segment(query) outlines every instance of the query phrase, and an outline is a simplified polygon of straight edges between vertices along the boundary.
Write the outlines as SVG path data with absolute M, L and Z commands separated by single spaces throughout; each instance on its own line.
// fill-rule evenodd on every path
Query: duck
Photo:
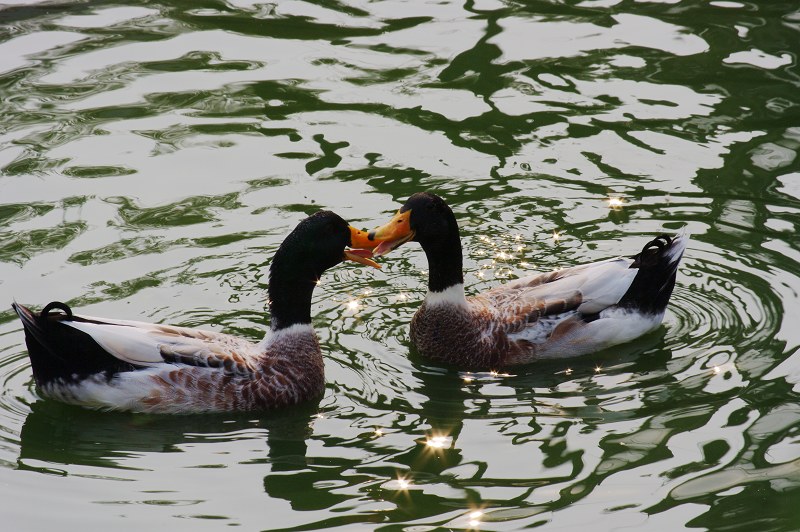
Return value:
M 493 370 L 545 360 L 582 356 L 633 340 L 655 329 L 661 324 L 675 284 L 677 269 L 689 239 L 687 232 L 672 236 L 662 234 L 647 242 L 638 254 L 631 257 L 617 257 L 517 279 L 470 297 L 465 295 L 460 232 L 453 211 L 441 197 L 431 192 L 420 192 L 411 196 L 387 224 L 356 235 L 356 246 L 370 251 L 378 258 L 408 242 L 419 243 L 428 260 L 428 291 L 411 321 L 410 339 L 422 356 L 433 361 L 478 370 Z
M 257 343 L 228 334 L 178 326 L 76 315 L 64 302 L 52 301 L 37 313 L 14 301 L 12 306 L 22 323 L 35 383 L 41 395 L 48 398 L 93 409 L 166 414 L 183 414 L 230 411 L 250 411 L 285 407 L 322 396 L 325 386 L 323 356 L 310 320 L 312 293 L 324 271 L 346 260 L 380 268 L 366 249 L 346 249 L 358 231 L 333 212 L 321 210 L 301 221 L 282 242 L 272 258 L 269 270 L 268 303 L 271 324 L 263 339 Z

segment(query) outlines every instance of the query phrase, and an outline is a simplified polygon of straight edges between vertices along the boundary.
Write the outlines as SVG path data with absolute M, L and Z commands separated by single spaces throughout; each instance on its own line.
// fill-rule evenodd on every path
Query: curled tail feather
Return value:
M 73 315 L 69 306 L 61 302 L 52 301 L 38 315 L 26 307 L 15 302 L 12 306 L 22 322 L 27 346 L 35 381 L 40 386 L 58 380 L 65 381 L 78 380 L 87 376 L 105 373 L 109 376 L 117 372 L 134 370 L 134 366 L 109 355 L 91 336 L 60 322 L 84 319 Z M 62 312 L 52 312 L 58 309 Z
M 643 247 L 641 252 L 633 257 L 634 261 L 629 268 L 639 269 L 637 274 L 628 290 L 619 302 L 620 307 L 633 309 L 652 314 L 659 314 L 663 313 L 670 299 L 674 286 L 678 267 L 689 239 L 688 234 L 684 231 L 676 236 L 660 235 L 650 241 Z

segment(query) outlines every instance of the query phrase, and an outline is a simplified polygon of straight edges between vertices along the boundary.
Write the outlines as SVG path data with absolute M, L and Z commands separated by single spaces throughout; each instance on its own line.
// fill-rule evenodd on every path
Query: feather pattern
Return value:
M 63 321 L 64 324 L 79 330 L 88 335 L 110 354 L 119 359 L 140 366 L 149 366 L 170 362 L 196 366 L 223 368 L 229 373 L 251 374 L 254 370 L 253 362 L 259 359 L 260 353 L 257 345 L 246 340 L 225 334 L 196 329 L 131 321 L 109 320 L 98 318 L 88 318 L 89 321 Z
M 469 298 L 465 297 L 463 284 L 458 283 L 442 291 L 429 291 L 423 304 L 412 319 L 411 338 L 422 354 L 435 360 L 471 367 L 496 369 L 505 366 L 529 363 L 538 360 L 578 356 L 632 340 L 656 328 L 663 319 L 664 307 L 643 310 L 635 305 L 621 305 L 634 286 L 641 269 L 635 265 L 637 258 L 620 257 L 522 278 Z M 675 269 L 686 244 L 686 235 L 670 239 L 669 253 L 662 253 L 663 259 L 651 268 L 660 268 L 662 280 L 656 291 L 673 287 L 666 281 L 671 277 L 674 284 Z
M 273 408 L 290 405 L 321 394 L 324 389 L 324 368 L 319 345 L 310 324 L 297 324 L 282 330 L 268 332 L 264 340 L 256 344 L 230 335 L 203 330 L 130 321 L 59 315 L 60 320 L 39 327 L 67 327 L 81 332 L 77 356 L 93 344 L 110 356 L 132 366 L 132 371 L 80 373 L 63 375 L 40 382 L 40 390 L 45 396 L 69 403 L 105 410 L 113 409 L 155 413 L 189 413 Z M 29 351 L 39 351 L 35 334 L 28 336 Z M 18 313 L 27 312 L 36 319 L 26 308 L 15 304 Z M 45 321 L 54 315 L 38 318 Z
M 368 242 L 364 244 L 379 257 L 408 242 L 420 243 L 429 265 L 428 292 L 423 303 L 412 319 L 411 338 L 422 355 L 434 360 L 479 369 L 496 369 L 503 366 L 527 363 L 542 359 L 578 356 L 631 340 L 657 327 L 661 322 L 675 283 L 677 268 L 688 241 L 686 231 L 673 237 L 661 235 L 646 243 L 641 252 L 630 258 L 619 257 L 519 279 L 469 298 L 464 293 L 461 244 L 458 223 L 452 210 L 442 198 L 430 192 L 420 192 L 411 196 L 389 222 L 368 232 Z
M 313 288 L 325 270 L 347 259 L 374 266 L 369 253 L 351 253 L 344 250 L 360 232 L 332 212 L 321 211 L 300 222 L 278 248 L 270 266 L 269 304 L 272 319 L 270 330 L 261 342 L 255 343 L 226 334 L 175 326 L 74 315 L 65 303 L 51 302 L 37 315 L 16 302 L 12 306 L 22 321 L 35 381 L 43 395 L 66 402 L 99 409 L 160 413 L 188 413 L 263 409 L 281 407 L 320 397 L 324 390 L 324 365 L 319 344 L 311 326 L 310 311 Z
M 527 363 L 542 359 L 576 356 L 628 341 L 653 329 L 661 322 L 674 286 L 677 268 L 688 241 L 685 232 L 673 237 L 662 235 L 648 242 L 640 253 L 630 258 L 615 258 L 519 279 L 470 298 L 465 297 L 462 264 L 462 250 L 458 225 L 453 211 L 441 197 L 429 192 L 420 192 L 411 196 L 389 222 L 368 232 L 366 242 L 358 244 L 374 250 L 376 257 L 385 254 L 407 242 L 419 242 L 429 264 L 428 291 L 425 300 L 411 320 L 411 338 L 422 355 L 438 361 L 479 369 L 496 369 L 502 366 Z

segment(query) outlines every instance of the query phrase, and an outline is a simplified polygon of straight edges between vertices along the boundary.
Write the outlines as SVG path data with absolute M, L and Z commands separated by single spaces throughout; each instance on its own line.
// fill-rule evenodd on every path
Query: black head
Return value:
M 430 192 L 421 192 L 411 196 L 389 222 L 369 232 L 367 236 L 354 239 L 353 243 L 358 247 L 372 249 L 375 256 L 381 256 L 409 241 L 419 242 L 427 256 L 430 269 L 429 282 L 429 290 L 440 291 L 459 283 L 463 284 L 462 261 L 462 252 L 458 224 L 452 211 L 442 198 Z
M 296 323 L 310 323 L 310 308 L 311 294 L 319 279 L 325 271 L 345 260 L 352 260 L 366 265 L 380 267 L 369 259 L 371 253 L 367 251 L 346 250 L 353 238 L 361 232 L 351 227 L 338 215 L 329 211 L 319 211 L 300 222 L 297 226 L 285 239 L 277 250 L 271 263 L 269 292 L 273 323 L 273 328 L 280 328 Z
M 349 243 L 349 235 L 348 224 L 338 215 L 329 211 L 319 211 L 300 222 L 295 228 L 284 240 L 275 254 L 270 270 L 272 274 L 284 267 L 297 271 L 304 271 L 317 278 L 326 270 L 343 261 L 345 248 Z
M 459 229 L 454 215 L 451 209 L 441 197 L 429 192 L 421 192 L 412 195 L 400 209 L 400 214 L 409 213 L 409 226 L 414 235 L 410 240 L 418 242 L 424 246 L 442 244 L 452 238 L 453 234 L 458 235 Z
M 415 241 L 420 243 L 426 252 L 443 247 L 453 248 L 454 243 L 458 243 L 458 251 L 460 255 L 459 229 L 453 212 L 443 199 L 437 195 L 429 192 L 420 192 L 411 196 L 388 223 L 369 232 L 367 239 L 362 239 L 355 245 L 373 250 L 375 256 L 381 256 L 409 241 Z
M 347 259 L 378 267 L 374 262 L 365 259 L 368 254 L 348 252 L 344 249 L 351 244 L 352 235 L 361 232 L 350 227 L 346 221 L 332 211 L 319 211 L 300 222 L 297 226 L 284 240 L 275 254 L 270 270 L 271 276 L 282 270 L 299 274 L 316 281 L 324 271 Z

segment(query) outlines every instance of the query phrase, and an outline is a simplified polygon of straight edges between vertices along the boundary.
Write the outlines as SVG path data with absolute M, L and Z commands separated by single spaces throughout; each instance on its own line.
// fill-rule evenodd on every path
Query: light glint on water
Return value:
M 797 8 L 790 2 L 682 2 L 416 3 L 366 2 L 312 3 L 301 1 L 264 4 L 237 1 L 199 7 L 190 3 L 66 2 L 62 9 L 29 8 L 16 1 L 0 9 L 0 289 L 7 307 L 0 311 L 0 430 L 0 487 L 6 528 L 50 530 L 63 525 L 63 482 L 81 484 L 69 493 L 91 524 L 119 520 L 164 522 L 173 530 L 196 530 L 212 520 L 249 530 L 451 526 L 463 528 L 618 528 L 645 521 L 653 529 L 797 530 L 796 438 L 800 339 L 791 320 L 800 313 L 797 228 L 798 176 Z M 67 301 L 78 314 L 190 326 L 260 342 L 269 326 L 267 293 L 273 254 L 301 219 L 323 208 L 367 229 L 385 221 L 414 191 L 435 191 L 447 200 L 460 227 L 465 289 L 468 297 L 530 275 L 638 253 L 656 234 L 673 234 L 686 224 L 692 234 L 662 326 L 633 342 L 584 357 L 538 361 L 523 367 L 456 368 L 424 358 L 412 344 L 409 326 L 428 289 L 430 266 L 419 241 L 410 241 L 382 258 L 380 271 L 345 262 L 319 274 L 310 315 L 324 358 L 324 391 L 317 400 L 280 411 L 211 416 L 159 417 L 88 411 L 45 400 L 36 392 L 19 321 L 7 306 L 12 297 L 39 310 L 51 300 Z M 576 298 L 581 286 L 555 296 L 546 287 L 518 305 L 536 309 L 545 297 Z M 624 504 L 600 504 L 615 486 L 625 486 Z M 587 323 L 602 335 L 605 323 L 591 314 Z M 296 256 L 292 272 L 304 269 L 306 257 Z M 278 370 L 288 388 L 299 381 Z
M 616 197 L 611 197 L 607 200 L 609 208 L 616 209 L 623 207 L 625 203 L 622 198 Z

